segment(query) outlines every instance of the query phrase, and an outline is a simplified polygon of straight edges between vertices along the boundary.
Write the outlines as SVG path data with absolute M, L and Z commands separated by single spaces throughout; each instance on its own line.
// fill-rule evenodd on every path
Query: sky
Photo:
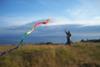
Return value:
M 73 24 L 90 25 L 100 25 L 100 0 L 0 0 L 0 24 L 1 22 L 0 26 L 16 26 L 25 24 L 30 23 L 37 20 L 50 18 L 52 23 L 48 24 L 51 25 L 56 25 Z

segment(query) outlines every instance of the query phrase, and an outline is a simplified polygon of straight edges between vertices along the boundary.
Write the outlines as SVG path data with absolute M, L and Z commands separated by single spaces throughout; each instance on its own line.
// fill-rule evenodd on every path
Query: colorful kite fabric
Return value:
M 0 52 L 0 56 L 7 55 L 5 54 L 9 53 L 14 50 L 19 48 L 19 47 L 23 45 L 23 42 L 25 38 L 35 30 L 35 28 L 43 24 L 47 24 L 49 21 L 49 19 L 46 20 L 37 22 L 34 24 L 32 29 L 25 33 L 25 34 L 24 38 L 22 38 L 17 46 L 13 48 L 3 52 Z
M 33 25 L 32 29 L 25 33 L 25 35 L 28 35 L 32 33 L 35 29 L 36 28 L 43 24 L 47 24 L 49 21 L 49 19 L 43 21 L 39 21 L 34 24 Z
M 23 44 L 23 42 L 26 37 L 27 39 L 27 35 L 28 36 L 38 27 L 44 24 L 47 24 L 49 21 L 49 19 L 43 21 L 39 21 L 34 24 L 33 25 L 32 29 L 25 33 L 24 37 L 21 39 L 18 46 L 24 45 Z

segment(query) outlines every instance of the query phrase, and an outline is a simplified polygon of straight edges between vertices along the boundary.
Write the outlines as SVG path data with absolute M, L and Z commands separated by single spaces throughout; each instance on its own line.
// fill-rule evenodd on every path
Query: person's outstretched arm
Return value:
M 68 34 L 66 30 L 65 29 L 66 36 Z

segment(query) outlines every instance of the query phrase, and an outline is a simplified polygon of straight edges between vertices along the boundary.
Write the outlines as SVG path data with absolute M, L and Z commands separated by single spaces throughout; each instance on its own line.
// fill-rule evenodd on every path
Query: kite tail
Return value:
M 19 47 L 23 46 L 24 40 L 30 35 L 25 33 L 23 38 L 22 38 L 18 44 L 18 48 Z
M 23 46 L 23 43 L 26 38 L 35 30 L 35 29 L 34 25 L 33 28 L 30 30 L 24 33 L 24 37 L 22 38 L 18 44 L 18 47 Z
M 46 24 L 50 21 L 49 20 L 48 18 L 47 20 L 38 22 L 37 23 L 33 25 L 32 29 L 25 33 L 24 36 L 20 41 L 17 46 L 13 48 L 3 52 L 0 52 L 0 56 L 6 55 L 6 54 L 11 52 L 17 49 L 21 46 L 22 46 L 25 39 L 34 31 L 36 27 L 40 26 L 42 24 Z
M 47 24 L 49 21 L 49 19 L 48 19 L 44 21 L 40 21 L 34 24 L 31 30 L 30 30 L 26 32 L 25 31 L 24 38 L 21 39 L 18 45 L 18 47 L 23 45 L 24 40 L 34 31 L 37 27 L 43 24 Z

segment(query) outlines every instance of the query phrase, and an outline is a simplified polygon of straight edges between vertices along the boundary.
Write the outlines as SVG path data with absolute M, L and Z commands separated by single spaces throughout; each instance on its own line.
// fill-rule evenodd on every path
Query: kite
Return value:
M 25 35 L 29 35 L 30 34 L 38 27 L 44 24 L 47 24 L 48 23 L 50 19 L 46 19 L 48 20 L 40 21 L 39 21 L 34 24 L 33 25 L 32 29 L 25 33 Z
M 18 49 L 22 44 L 23 46 L 24 39 L 34 31 L 35 31 L 36 28 L 44 24 L 45 24 L 49 23 L 49 19 L 46 20 L 35 22 L 35 24 L 33 24 L 32 29 L 27 32 L 25 32 L 24 37 L 25 38 L 22 38 L 17 46 L 13 48 L 3 52 L 0 52 L 0 56 L 6 55 L 7 53 L 11 53 L 9 52 L 16 50 L 14 49 Z
M 45 19 L 47 20 L 38 21 L 33 24 L 32 29 L 28 30 L 30 31 L 25 32 L 24 36 L 25 37 L 21 39 L 21 42 L 20 40 L 18 47 L 19 45 L 23 45 L 23 43 L 24 39 L 28 36 L 34 31 L 35 31 L 36 28 L 42 25 L 47 24 L 49 23 L 50 19 Z

